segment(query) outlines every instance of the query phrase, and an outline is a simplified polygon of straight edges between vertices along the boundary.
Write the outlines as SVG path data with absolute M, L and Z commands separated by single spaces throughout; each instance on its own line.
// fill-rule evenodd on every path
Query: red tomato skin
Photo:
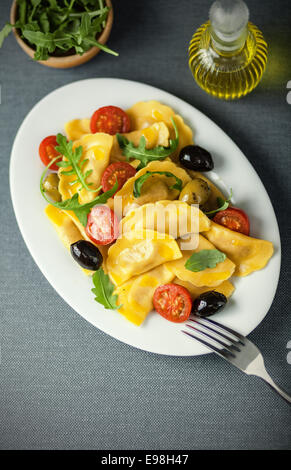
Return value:
M 129 178 L 133 177 L 136 173 L 135 168 L 128 163 L 124 162 L 117 162 L 113 163 L 107 167 L 103 174 L 101 182 L 103 191 L 105 192 L 111 189 L 114 185 L 116 181 L 116 176 L 118 180 L 118 188 L 116 192 L 118 192 Z
M 45 166 L 48 166 L 52 159 L 61 154 L 55 150 L 55 148 L 58 144 L 57 145 L 56 136 L 52 135 L 47 137 L 40 143 L 39 150 L 39 155 L 41 160 Z M 57 167 L 56 162 L 54 164 L 50 166 L 50 170 L 57 171 L 58 171 L 59 167 L 58 166 Z M 49 157 L 48 152 L 50 152 L 50 156 Z M 59 160 L 61 160 L 61 156 Z
M 158 313 L 166 319 L 172 322 L 179 323 L 186 321 L 189 317 L 191 313 L 192 306 L 192 302 L 190 294 L 188 290 L 182 286 L 172 283 L 169 284 L 161 285 L 155 291 L 153 299 L 153 303 L 155 308 Z M 179 311 L 180 306 L 182 309 L 180 313 L 176 312 L 176 315 L 173 311 L 176 306 Z M 182 305 L 177 305 L 180 298 L 182 301 Z
M 228 207 L 226 210 L 218 212 L 212 220 L 216 223 L 225 226 L 231 230 L 236 231 L 245 235 L 249 236 L 250 230 L 250 224 L 249 219 L 246 213 L 241 209 L 234 207 Z
M 92 208 L 90 213 L 88 214 L 87 223 L 85 230 L 87 235 L 94 244 L 99 245 L 107 245 L 111 243 L 117 239 L 119 234 L 118 229 L 119 222 L 116 215 L 112 209 L 105 205 L 97 205 Z
M 131 126 L 129 116 L 121 108 L 114 106 L 106 106 L 102 107 L 95 111 L 91 118 L 90 125 L 91 133 L 102 132 L 112 135 L 114 135 L 117 133 L 125 133 L 130 131 Z

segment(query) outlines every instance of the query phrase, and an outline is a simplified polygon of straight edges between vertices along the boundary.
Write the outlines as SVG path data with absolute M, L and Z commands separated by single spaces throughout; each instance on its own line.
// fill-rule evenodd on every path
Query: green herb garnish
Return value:
M 13 28 L 10 24 L 6 24 L 0 32 L 0 47 L 2 47 L 3 42 L 5 38 L 9 35 Z
M 117 139 L 119 145 L 122 150 L 123 155 L 127 156 L 127 161 L 132 158 L 133 159 L 137 159 L 141 162 L 137 169 L 138 170 L 145 167 L 149 162 L 159 160 L 163 160 L 170 155 L 177 149 L 179 141 L 179 136 L 177 127 L 173 118 L 171 118 L 172 123 L 174 127 L 175 133 L 175 139 L 170 139 L 169 143 L 169 147 L 157 146 L 151 149 L 146 149 L 146 138 L 142 135 L 139 142 L 139 144 L 137 147 L 124 136 L 120 134 L 116 134 Z
M 222 252 L 216 249 L 205 249 L 198 252 L 194 252 L 186 262 L 185 264 L 185 268 L 193 272 L 197 272 L 205 270 L 207 268 L 215 268 L 218 263 L 222 262 L 226 259 L 226 255 Z
M 117 56 L 118 54 L 105 45 L 103 45 L 96 40 L 96 36 L 101 33 L 105 26 L 109 10 L 104 4 L 104 0 L 17 0 L 17 20 L 15 24 L 6 23 L 0 34 L 0 47 L 14 26 L 20 32 L 20 36 L 35 50 L 34 60 L 46 60 L 53 54 L 57 56 L 64 55 L 73 49 L 76 54 L 82 55 L 93 46 L 97 46 L 102 50 L 113 55 Z
M 179 191 L 183 190 L 182 189 L 182 180 L 177 177 L 173 173 L 164 171 L 158 171 L 150 172 L 152 171 L 147 171 L 147 172 L 135 180 L 134 184 L 133 193 L 135 198 L 136 198 L 140 197 L 141 193 L 141 189 L 146 180 L 152 175 L 157 174 L 165 175 L 166 176 L 171 178 L 175 178 L 176 182 L 175 184 L 169 187 L 169 189 L 175 189 Z
M 232 190 L 231 188 L 229 198 L 226 200 L 223 199 L 219 197 L 217 198 L 217 202 L 218 208 L 214 210 L 207 212 L 204 213 L 207 215 L 212 215 L 216 213 L 227 209 L 229 206 L 231 202 L 232 195 Z
M 92 183 L 86 183 L 86 179 L 90 176 L 93 170 L 87 170 L 83 175 L 82 168 L 87 161 L 88 163 L 88 159 L 85 159 L 80 162 L 83 150 L 82 146 L 77 147 L 73 151 L 73 142 L 71 141 L 67 142 L 67 140 L 65 136 L 59 133 L 56 140 L 59 145 L 54 148 L 68 160 L 57 162 L 56 165 L 61 168 L 66 168 L 70 167 L 72 169 L 65 171 L 61 171 L 61 174 L 69 176 L 72 175 L 76 175 L 76 179 L 68 184 L 73 185 L 78 182 L 82 188 L 88 191 L 97 191 L 88 186 L 92 186 Z
M 99 268 L 93 275 L 92 277 L 95 288 L 92 289 L 92 292 L 96 295 L 95 300 L 103 305 L 107 309 L 113 309 L 115 310 L 121 308 L 117 304 L 117 295 L 113 295 L 114 287 L 107 274 L 105 274 L 102 268 Z
M 74 194 L 71 198 L 61 202 L 54 202 L 47 198 L 43 185 L 43 181 L 46 174 L 51 165 L 57 161 L 60 157 L 55 157 L 49 164 L 45 169 L 41 176 L 40 183 L 40 190 L 45 200 L 52 205 L 60 209 L 64 210 L 73 211 L 83 226 L 87 226 L 87 217 L 92 207 L 98 204 L 102 204 L 106 203 L 108 199 L 114 195 L 118 187 L 118 181 L 116 180 L 115 184 L 110 190 L 99 195 L 96 198 L 89 202 L 84 204 L 80 204 L 78 199 L 79 195 L 78 193 Z M 94 191 L 98 191 L 102 188 L 100 187 Z

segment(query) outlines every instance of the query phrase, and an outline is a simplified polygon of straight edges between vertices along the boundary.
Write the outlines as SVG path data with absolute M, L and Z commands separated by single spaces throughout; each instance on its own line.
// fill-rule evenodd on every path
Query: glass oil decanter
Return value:
M 241 0 L 218 0 L 211 6 L 209 15 L 210 21 L 202 25 L 194 34 L 189 46 L 189 66 L 196 81 L 200 87 L 208 93 L 222 99 L 230 100 L 242 97 L 252 91 L 259 83 L 265 70 L 267 59 L 267 44 L 261 31 L 249 21 L 249 11 L 247 5 Z

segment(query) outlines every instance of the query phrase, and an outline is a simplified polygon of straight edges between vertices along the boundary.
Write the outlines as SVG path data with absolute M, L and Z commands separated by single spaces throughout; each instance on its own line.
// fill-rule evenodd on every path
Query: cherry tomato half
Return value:
M 88 216 L 87 223 L 85 230 L 88 236 L 95 244 L 100 245 L 106 245 L 111 243 L 118 238 L 118 226 L 119 222 L 117 217 L 111 208 L 105 205 L 95 205 L 92 209 Z
M 39 147 L 39 155 L 41 160 L 46 167 L 51 161 L 53 159 L 59 155 L 60 155 L 60 153 L 56 151 L 55 147 L 58 145 L 55 134 L 54 135 L 44 138 Z M 56 161 L 54 164 L 50 166 L 50 170 L 56 171 L 60 168 L 56 165 Z M 60 161 L 61 159 L 63 157 L 60 157 Z
M 130 131 L 130 121 L 129 117 L 121 108 L 114 106 L 106 106 L 98 109 L 93 115 L 91 119 L 90 126 L 92 133 L 103 132 L 111 135 L 115 135 L 117 133 L 125 133 Z
M 102 178 L 101 182 L 103 191 L 105 192 L 109 190 L 113 187 L 115 183 L 117 177 L 118 183 L 118 188 L 116 192 L 119 191 L 127 180 L 132 177 L 136 174 L 136 170 L 129 163 L 123 162 L 117 162 L 109 165 L 104 172 Z
M 155 291 L 153 299 L 153 303 L 155 308 L 158 313 L 168 320 L 174 322 L 178 323 L 183 322 L 189 318 L 191 311 L 192 306 L 192 302 L 190 294 L 187 289 L 179 285 L 173 283 L 159 286 Z
M 249 219 L 246 213 L 242 210 L 234 207 L 230 207 L 225 210 L 218 212 L 212 220 L 216 223 L 222 225 L 230 229 L 244 234 L 249 236 L 250 230 L 250 226 Z

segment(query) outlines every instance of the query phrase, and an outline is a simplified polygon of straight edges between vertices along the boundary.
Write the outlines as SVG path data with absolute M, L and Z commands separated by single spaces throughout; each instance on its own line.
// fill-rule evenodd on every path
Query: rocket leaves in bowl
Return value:
M 15 24 L 7 23 L 0 32 L 0 48 L 4 40 L 15 26 L 18 31 L 20 36 L 27 44 L 35 49 L 34 60 L 46 60 L 52 55 L 57 56 L 61 56 L 69 54 L 75 54 L 82 55 L 92 47 L 97 46 L 102 50 L 113 55 L 118 55 L 117 53 L 106 46 L 98 42 L 96 38 L 103 30 L 106 24 L 109 9 L 102 0 L 17 0 L 17 12 Z

